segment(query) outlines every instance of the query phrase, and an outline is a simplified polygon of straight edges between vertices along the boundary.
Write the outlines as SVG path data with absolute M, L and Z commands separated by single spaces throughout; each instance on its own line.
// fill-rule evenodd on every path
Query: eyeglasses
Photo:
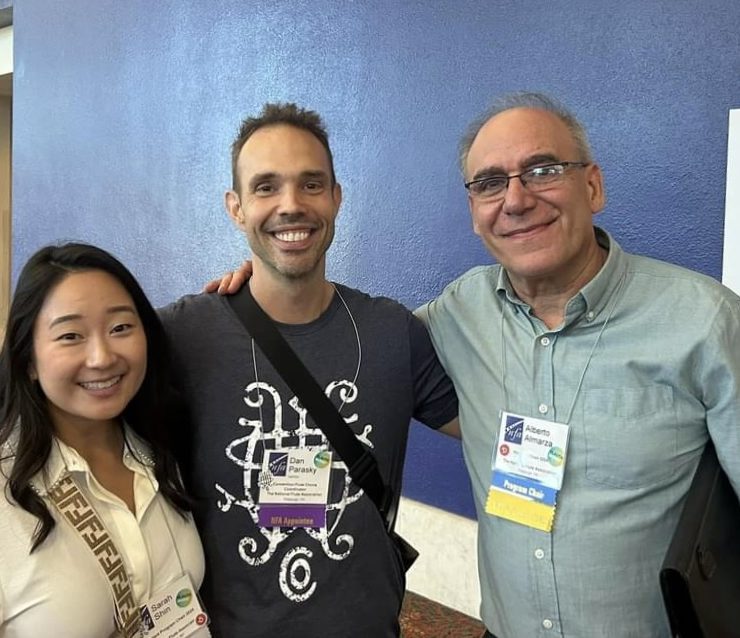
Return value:
M 559 162 L 540 166 L 533 167 L 519 174 L 507 175 L 500 174 L 487 176 L 475 179 L 465 183 L 465 187 L 473 198 L 483 201 L 495 201 L 504 199 L 510 179 L 519 178 L 523 186 L 532 192 L 544 191 L 560 183 L 564 178 L 566 171 L 571 168 L 584 168 L 590 163 L 578 162 Z

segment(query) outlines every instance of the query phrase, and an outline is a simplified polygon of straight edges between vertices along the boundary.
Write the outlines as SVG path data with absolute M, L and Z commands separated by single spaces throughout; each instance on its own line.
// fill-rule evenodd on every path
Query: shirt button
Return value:
M 546 629 L 552 629 L 553 625 L 553 622 L 549 619 L 544 619 L 542 623 L 542 626 Z
M 534 553 L 535 558 L 539 560 L 543 559 L 545 555 L 545 553 L 542 549 L 538 548 L 537 548 Z
M 550 345 L 551 341 L 549 337 L 545 336 L 543 337 L 542 337 L 540 341 L 541 345 L 545 347 L 549 345 Z
M 542 414 L 546 414 L 548 411 L 548 406 L 545 404 L 540 404 L 538 407 L 538 411 Z
M 588 321 L 592 321 L 594 318 L 595 314 L 593 311 L 589 311 L 586 316 L 586 317 Z

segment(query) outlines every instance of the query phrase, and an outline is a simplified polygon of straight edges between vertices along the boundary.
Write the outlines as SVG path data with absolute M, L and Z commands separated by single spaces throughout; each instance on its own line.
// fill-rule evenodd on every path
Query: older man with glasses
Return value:
M 436 350 L 458 390 L 463 443 L 478 513 L 482 616 L 491 637 L 528 638 L 536 636 L 595 637 L 661 637 L 670 635 L 658 584 L 658 573 L 703 448 L 711 438 L 735 491 L 740 493 L 740 299 L 717 281 L 679 267 L 626 253 L 606 231 L 593 227 L 593 217 L 606 203 L 601 169 L 593 161 L 583 126 L 561 105 L 543 95 L 520 93 L 503 98 L 473 126 L 461 144 L 461 162 L 475 231 L 499 264 L 475 268 L 449 285 L 439 298 L 416 311 L 430 329 Z

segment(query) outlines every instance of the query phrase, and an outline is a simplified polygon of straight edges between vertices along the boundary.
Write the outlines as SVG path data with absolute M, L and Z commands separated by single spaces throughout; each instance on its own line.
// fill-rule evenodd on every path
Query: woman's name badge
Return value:
M 265 450 L 263 466 L 259 476 L 259 525 L 266 527 L 296 527 L 317 528 L 326 527 L 326 508 L 328 500 L 328 490 L 331 471 L 331 452 L 325 449 L 298 448 L 293 449 Z
M 140 609 L 141 617 L 141 637 L 146 638 L 185 638 L 202 629 L 209 621 L 207 616 L 202 607 L 189 575 L 183 575 L 155 593 Z
M 557 496 L 562 485 L 566 460 L 566 453 L 570 429 L 569 425 L 503 412 L 498 441 L 493 455 L 491 484 L 486 505 L 487 513 L 547 532 L 552 530 Z

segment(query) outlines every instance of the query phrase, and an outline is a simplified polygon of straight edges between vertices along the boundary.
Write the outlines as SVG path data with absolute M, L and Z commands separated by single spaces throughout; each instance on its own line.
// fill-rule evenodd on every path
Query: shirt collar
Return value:
M 46 464 L 30 481 L 31 488 L 41 496 L 45 496 L 69 473 L 77 473 L 88 474 L 90 470 L 87 462 L 75 449 L 53 436 L 51 450 Z M 122 460 L 125 466 L 133 472 L 147 476 L 146 468 L 154 468 L 154 462 L 150 446 L 126 424 L 124 424 L 124 432 L 126 443 L 123 451 Z
M 607 249 L 607 258 L 601 269 L 594 278 L 583 287 L 576 297 L 580 296 L 584 300 L 586 311 L 592 313 L 591 318 L 595 319 L 603 313 L 623 279 L 627 266 L 627 257 L 620 245 L 615 241 L 609 233 L 597 227 L 595 229 L 597 241 L 601 247 Z
M 597 243 L 603 248 L 607 250 L 607 259 L 600 270 L 593 279 L 586 284 L 567 304 L 565 325 L 569 324 L 585 314 L 589 321 L 595 320 L 604 310 L 624 275 L 627 265 L 626 255 L 619 245 L 608 232 L 598 227 L 594 227 Z M 512 304 L 520 306 L 527 306 L 517 295 L 512 286 L 505 268 L 500 267 L 497 279 L 496 290 L 500 297 Z

